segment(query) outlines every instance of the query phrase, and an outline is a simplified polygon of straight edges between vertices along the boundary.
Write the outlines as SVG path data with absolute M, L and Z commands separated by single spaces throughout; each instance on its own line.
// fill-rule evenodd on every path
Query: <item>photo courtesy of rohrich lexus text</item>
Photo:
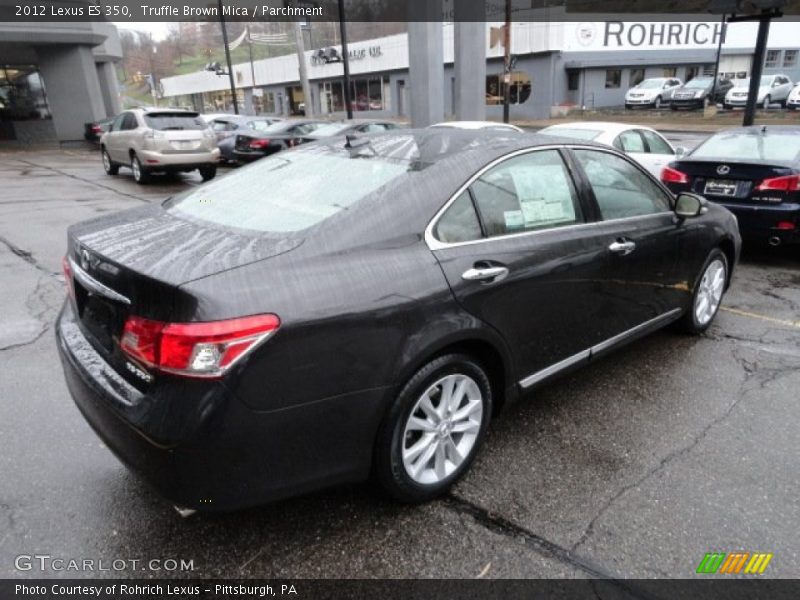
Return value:
M 0 0 L 0 600 L 299 598 L 459 599 L 796 599 L 800 587 L 800 0 L 702 0 L 681 3 L 574 0 L 164 0 L 156 4 L 118 0 Z

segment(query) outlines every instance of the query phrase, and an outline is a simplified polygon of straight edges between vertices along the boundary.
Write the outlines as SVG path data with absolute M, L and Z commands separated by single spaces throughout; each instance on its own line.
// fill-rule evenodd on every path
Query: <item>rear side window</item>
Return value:
M 144 119 L 145 123 L 152 129 L 163 131 L 170 130 L 201 130 L 207 127 L 206 123 L 195 113 L 153 113 L 145 114 Z
M 350 206 L 408 171 L 408 163 L 377 158 L 349 158 L 346 153 L 336 154 L 323 151 L 281 153 L 258 161 L 252 165 L 206 184 L 182 197 L 177 197 L 164 205 L 168 211 L 216 225 L 262 232 L 290 232 L 303 230 L 317 224 Z
M 437 223 L 434 234 L 437 239 L 446 243 L 456 243 L 474 240 L 482 237 L 481 227 L 470 196 L 468 191 L 464 191 L 458 197 L 448 208 Z
M 569 174 L 558 152 L 554 150 L 533 152 L 508 159 L 485 173 L 472 184 L 471 188 L 488 237 L 496 236 L 567 225 L 582 221 L 579 203 Z
M 603 219 L 610 220 L 665 212 L 670 210 L 670 201 L 664 191 L 644 173 L 625 159 L 607 152 L 588 150 L 574 150 L 574 155 L 588 178 Z
M 137 121 L 135 115 L 132 113 L 126 113 L 122 122 L 121 130 L 132 130 L 138 127 Z

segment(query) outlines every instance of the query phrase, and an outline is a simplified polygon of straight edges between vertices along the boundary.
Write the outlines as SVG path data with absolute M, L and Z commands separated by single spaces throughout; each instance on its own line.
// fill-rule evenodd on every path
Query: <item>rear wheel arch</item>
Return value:
M 493 413 L 498 414 L 507 401 L 506 395 L 507 389 L 513 380 L 513 372 L 510 357 L 505 349 L 501 348 L 499 341 L 491 340 L 481 333 L 474 331 L 466 333 L 461 337 L 444 339 L 427 347 L 424 351 L 420 352 L 415 359 L 404 365 L 398 378 L 397 385 L 392 389 L 399 389 L 420 369 L 432 361 L 442 356 L 452 354 L 461 354 L 471 357 L 485 369 L 489 378 L 494 399 Z
M 735 264 L 736 255 L 734 242 L 729 238 L 723 238 L 718 245 L 718 246 L 725 256 L 728 264 L 727 280 L 726 287 L 730 285 Z

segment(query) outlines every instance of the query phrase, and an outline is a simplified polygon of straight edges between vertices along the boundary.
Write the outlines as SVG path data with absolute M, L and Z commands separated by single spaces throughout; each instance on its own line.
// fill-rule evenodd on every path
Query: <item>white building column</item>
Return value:
M 485 6 L 483 2 L 474 0 L 454 0 L 454 49 L 455 99 L 456 119 L 461 120 L 470 120 L 483 121 L 486 117 L 486 39 Z
M 408 27 L 409 67 L 410 88 L 408 92 L 411 122 L 412 127 L 424 127 L 443 120 L 444 116 L 444 86 L 442 5 L 441 0 L 409 0 L 408 9 L 409 20 Z

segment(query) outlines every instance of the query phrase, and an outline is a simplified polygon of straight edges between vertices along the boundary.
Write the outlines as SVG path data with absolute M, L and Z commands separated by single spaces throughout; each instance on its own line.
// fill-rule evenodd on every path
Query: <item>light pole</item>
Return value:
M 228 73 L 233 104 L 234 113 L 238 116 L 239 112 L 236 91 L 235 83 L 229 47 L 228 46 L 228 39 L 225 21 L 223 13 L 223 4 L 222 0 L 218 0 L 220 20 L 226 59 L 228 69 Z
M 342 47 L 342 54 L 344 77 L 344 88 L 343 92 L 346 110 L 347 119 L 352 119 L 353 117 L 350 81 L 349 62 L 349 53 L 347 45 L 347 40 L 346 25 L 344 7 L 344 0 L 338 0 L 338 14 L 339 18 Z

